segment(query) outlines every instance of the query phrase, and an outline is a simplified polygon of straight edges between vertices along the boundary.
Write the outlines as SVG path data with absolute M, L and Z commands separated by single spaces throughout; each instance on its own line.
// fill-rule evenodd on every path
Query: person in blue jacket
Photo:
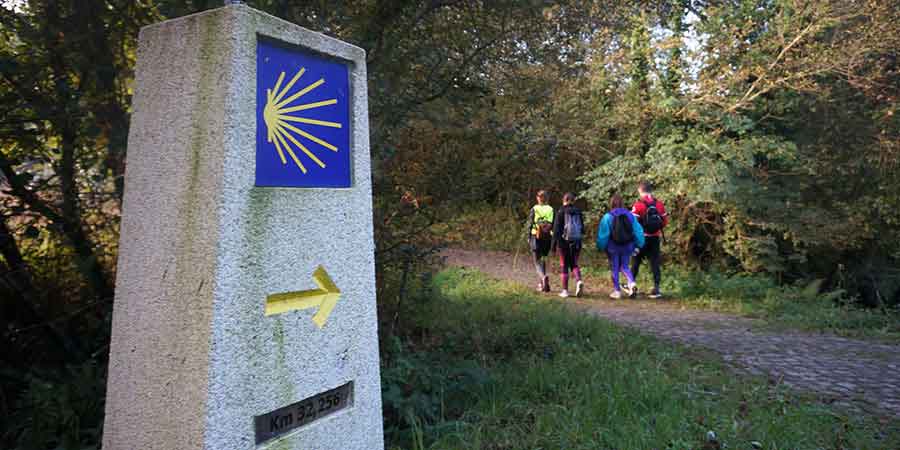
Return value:
M 628 282 L 624 289 L 627 295 L 631 297 L 636 291 L 636 283 L 629 266 L 629 262 L 632 255 L 637 253 L 644 245 L 644 232 L 642 227 L 631 211 L 625 208 L 622 197 L 618 194 L 614 194 L 610 201 L 610 210 L 602 219 L 598 228 L 596 244 L 598 250 L 605 251 L 608 255 L 614 290 L 609 296 L 614 299 L 620 299 L 622 289 L 619 279 L 619 273 L 624 272 Z

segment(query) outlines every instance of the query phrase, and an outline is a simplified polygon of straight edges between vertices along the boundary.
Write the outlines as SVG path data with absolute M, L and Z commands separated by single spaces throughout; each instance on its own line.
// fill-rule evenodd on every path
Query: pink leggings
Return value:
M 573 273 L 577 281 L 581 281 L 581 275 L 580 268 L 578 264 L 578 260 L 581 248 L 580 242 L 575 242 L 571 243 L 560 243 L 557 249 L 560 262 L 560 273 L 562 288 L 568 290 L 569 271 Z

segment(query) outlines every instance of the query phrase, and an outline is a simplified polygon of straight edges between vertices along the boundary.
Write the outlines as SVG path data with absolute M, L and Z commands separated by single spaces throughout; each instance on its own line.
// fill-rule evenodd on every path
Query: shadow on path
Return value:
M 886 412 L 900 419 L 900 345 L 882 344 L 821 334 L 785 331 L 762 331 L 753 328 L 760 321 L 726 314 L 680 307 L 676 301 L 620 300 L 607 300 L 608 282 L 586 278 L 587 297 L 566 300 L 579 310 L 675 342 L 702 347 L 714 351 L 735 367 L 753 374 L 763 375 L 792 387 L 822 394 L 827 402 L 835 402 L 877 413 Z M 538 284 L 528 254 L 516 256 L 508 253 L 449 249 L 443 253 L 447 265 L 474 268 L 495 278 L 516 281 L 531 287 Z M 554 288 L 559 281 L 553 280 Z

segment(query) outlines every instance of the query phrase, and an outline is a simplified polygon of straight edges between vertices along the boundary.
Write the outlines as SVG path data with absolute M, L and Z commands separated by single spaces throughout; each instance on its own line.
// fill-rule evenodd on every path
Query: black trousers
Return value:
M 536 272 L 542 281 L 546 274 L 546 265 L 542 258 L 546 257 L 549 254 L 551 243 L 550 239 L 539 240 L 533 235 L 529 237 L 529 244 L 532 251 L 533 264 L 534 264 Z
M 648 259 L 650 264 L 653 275 L 655 289 L 658 290 L 661 282 L 661 247 L 660 249 L 661 239 L 659 236 L 645 236 L 645 244 L 637 256 L 633 260 L 631 271 L 635 279 L 638 277 L 639 269 L 641 264 L 644 259 Z

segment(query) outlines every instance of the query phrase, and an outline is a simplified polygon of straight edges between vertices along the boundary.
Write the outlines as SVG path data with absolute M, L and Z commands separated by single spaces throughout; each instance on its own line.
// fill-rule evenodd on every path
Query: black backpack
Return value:
M 646 210 L 642 217 L 642 224 L 645 234 L 652 234 L 660 231 L 663 227 L 663 219 L 657 208 L 657 201 L 654 199 L 650 202 L 645 201 L 643 202 L 646 207 Z
M 617 216 L 613 216 L 611 238 L 614 243 L 622 245 L 630 243 L 634 240 L 634 234 L 630 214 L 626 213 L 627 214 L 621 214 Z

